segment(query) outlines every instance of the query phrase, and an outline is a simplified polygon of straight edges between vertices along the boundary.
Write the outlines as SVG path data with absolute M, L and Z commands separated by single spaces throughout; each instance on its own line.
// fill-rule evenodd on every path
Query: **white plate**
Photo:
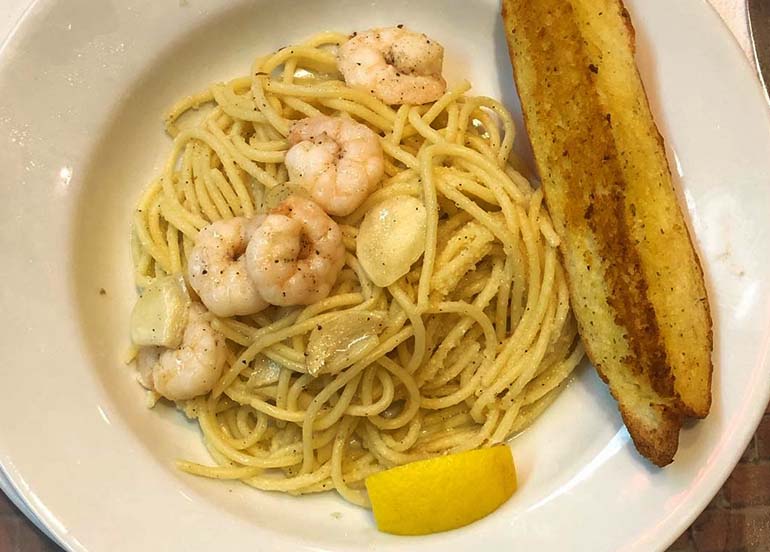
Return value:
M 170 145 L 159 124 L 161 113 L 173 100 L 210 82 L 246 72 L 255 55 L 323 29 L 345 30 L 405 22 L 445 43 L 448 80 L 470 76 L 477 92 L 499 97 L 517 110 L 496 2 L 377 0 L 263 1 L 39 0 L 0 54 L 0 250 L 5 252 L 0 300 L 4 331 L 0 340 L 0 463 L 17 491 L 53 534 L 71 550 L 204 550 L 233 548 L 283 550 L 464 550 L 474 548 L 647 550 L 664 547 L 680 534 L 720 487 L 745 447 L 768 400 L 770 325 L 770 226 L 766 212 L 770 203 L 770 118 L 751 68 L 718 19 L 703 0 L 628 0 L 636 24 L 641 68 L 705 262 L 716 328 L 714 403 L 709 418 L 684 430 L 675 464 L 660 471 L 637 457 L 607 391 L 590 369 L 585 369 L 540 421 L 512 444 L 520 472 L 521 489 L 499 511 L 466 529 L 420 538 L 398 538 L 376 532 L 370 513 L 350 506 L 332 494 L 302 498 L 262 493 L 234 484 L 199 479 L 176 472 L 171 462 L 179 456 L 207 460 L 195 428 L 167 407 L 148 412 L 130 370 L 119 361 L 127 341 L 127 317 L 133 297 L 127 242 L 130 211 L 142 187 L 158 169 Z M 521 132 L 518 147 L 527 149 Z

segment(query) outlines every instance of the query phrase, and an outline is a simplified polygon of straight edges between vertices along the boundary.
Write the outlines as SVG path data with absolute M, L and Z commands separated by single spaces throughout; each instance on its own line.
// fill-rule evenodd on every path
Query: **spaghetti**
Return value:
M 197 232 L 214 221 L 265 212 L 292 193 L 284 160 L 291 121 L 320 114 L 350 117 L 378 133 L 385 155 L 385 178 L 377 191 L 349 216 L 338 218 L 347 251 L 345 264 L 329 296 L 307 307 L 270 308 L 255 315 L 222 318 L 206 313 L 212 327 L 227 339 L 227 365 L 211 393 L 176 403 L 191 418 L 197 419 L 215 467 L 181 461 L 178 468 L 199 476 L 238 480 L 260 489 L 300 494 L 335 489 L 348 501 L 367 507 L 363 479 L 379 470 L 428 457 L 496 444 L 525 428 L 553 401 L 583 354 L 569 306 L 567 285 L 557 252 L 558 240 L 542 204 L 542 196 L 516 168 L 512 151 L 515 125 L 505 107 L 491 98 L 467 96 L 470 84 L 461 82 L 432 104 L 393 108 L 339 80 L 334 49 L 348 39 L 347 35 L 326 32 L 257 60 L 249 76 L 214 85 L 173 105 L 164 122 L 175 142 L 161 176 L 146 189 L 134 214 L 132 242 L 136 283 L 141 289 L 160 276 L 185 272 Z M 422 200 L 428 214 L 425 252 L 406 275 L 384 289 L 373 284 L 356 258 L 356 235 L 366 213 L 383 200 L 404 194 Z M 305 362 L 312 330 L 361 318 L 354 313 L 382 313 L 372 347 L 333 374 L 310 375 Z

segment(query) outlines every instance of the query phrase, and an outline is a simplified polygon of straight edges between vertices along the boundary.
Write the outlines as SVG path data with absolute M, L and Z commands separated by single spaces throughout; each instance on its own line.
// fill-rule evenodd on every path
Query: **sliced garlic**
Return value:
M 386 199 L 367 212 L 360 227 L 357 238 L 357 256 L 367 274 L 377 286 L 386 287 L 407 273 L 411 267 L 423 254 L 425 247 L 427 220 L 427 211 L 421 200 L 411 196 L 401 195 Z
M 335 374 L 361 359 L 379 343 L 379 335 L 385 328 L 386 313 L 379 311 L 349 311 L 341 313 L 336 317 L 315 328 L 310 334 L 306 351 L 306 365 L 308 373 L 314 376 L 321 374 Z
M 143 290 L 133 309 L 130 322 L 131 338 L 134 344 L 138 346 L 160 346 L 174 349 L 180 345 L 187 322 L 187 312 L 191 301 L 183 277 L 179 275 L 170 275 L 158 278 Z
M 279 379 L 281 369 L 281 365 L 264 355 L 258 354 L 252 363 L 252 368 L 245 386 L 252 389 L 263 387 L 277 383 Z

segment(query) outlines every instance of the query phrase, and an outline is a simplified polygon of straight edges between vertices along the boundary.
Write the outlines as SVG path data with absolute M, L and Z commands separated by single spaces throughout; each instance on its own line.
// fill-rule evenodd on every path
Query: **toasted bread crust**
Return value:
M 678 444 L 678 434 L 684 415 L 706 415 L 710 404 L 711 358 L 711 325 L 702 272 L 674 192 L 661 136 L 654 123 L 634 60 L 634 30 L 628 13 L 619 0 L 503 0 L 503 15 L 516 83 L 549 210 L 562 240 L 562 253 L 575 313 L 587 352 L 619 404 L 621 413 L 639 451 L 659 466 L 671 462 Z M 692 303 L 696 313 L 691 317 L 681 306 Z M 684 297 L 670 301 L 675 285 Z M 685 336 L 695 342 L 692 350 L 685 348 Z

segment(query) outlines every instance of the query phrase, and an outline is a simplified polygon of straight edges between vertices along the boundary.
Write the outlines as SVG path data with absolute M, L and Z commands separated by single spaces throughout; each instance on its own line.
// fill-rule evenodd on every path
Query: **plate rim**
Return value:
M 668 536 L 659 542 L 667 546 L 676 540 L 681 533 L 677 528 L 686 530 L 723 485 L 739 461 L 745 449 L 755 432 L 770 402 L 770 385 L 764 389 L 764 407 L 760 409 L 759 405 L 746 415 L 751 423 L 741 426 L 740 437 L 741 448 L 732 448 L 721 456 L 728 459 L 717 475 L 710 478 L 705 493 L 708 497 L 696 506 L 696 501 L 690 501 L 687 505 L 686 512 L 678 516 L 677 520 L 665 523 L 663 529 L 668 531 Z M 43 526 L 45 532 L 66 550 L 85 550 L 74 537 L 65 531 L 63 536 L 54 513 L 37 505 L 29 496 L 30 491 L 23 489 L 23 481 L 17 469 L 10 470 L 2 464 L 2 456 L 0 456 L 0 478 L 5 471 L 10 487 L 29 509 L 19 508 L 37 525 L 30 515 L 31 512 Z M 56 0 L 31 0 L 16 22 L 12 22 L 10 32 L 0 40 L 0 60 L 4 59 L 8 51 L 25 31 L 31 19 L 48 9 Z M 718 21 L 723 43 L 730 42 L 733 53 L 743 60 L 743 71 L 750 71 L 757 92 L 764 94 L 751 62 L 745 55 L 738 42 L 712 4 L 706 1 L 691 0 L 693 5 L 705 4 L 707 8 Z M 767 367 L 769 363 L 770 342 L 765 342 L 762 364 Z M 765 127 L 770 129 L 770 105 L 765 103 Z M 726 32 L 729 40 L 723 39 Z

